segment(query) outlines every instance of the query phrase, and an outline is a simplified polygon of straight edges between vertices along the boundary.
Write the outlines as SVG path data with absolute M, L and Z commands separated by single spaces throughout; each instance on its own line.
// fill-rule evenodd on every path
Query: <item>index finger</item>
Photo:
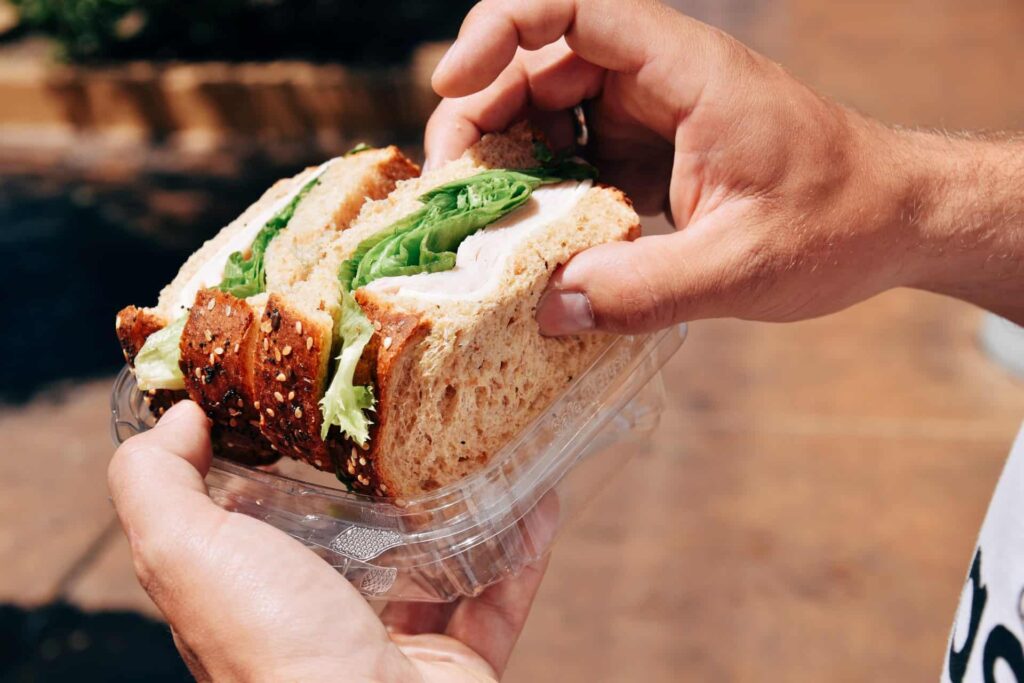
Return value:
M 638 29 L 653 19 L 655 3 L 644 0 L 588 0 L 523 0 L 511 3 L 506 0 L 482 0 L 466 16 L 457 39 L 434 72 L 432 84 L 436 92 L 444 97 L 462 97 L 479 91 L 492 83 L 511 62 L 518 47 L 534 51 L 565 36 L 570 47 L 582 58 L 605 69 L 622 72 L 637 72 L 648 59 L 647 31 Z M 622 21 L 627 21 L 638 30 L 622 31 Z

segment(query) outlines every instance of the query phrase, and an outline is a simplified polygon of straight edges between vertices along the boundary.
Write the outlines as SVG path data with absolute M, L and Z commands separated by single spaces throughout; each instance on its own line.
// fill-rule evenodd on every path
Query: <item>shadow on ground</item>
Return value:
M 33 609 L 25 609 L 9 605 L 0 605 L 0 679 L 14 683 L 65 683 L 139 681 L 166 683 L 192 680 L 184 664 L 175 650 L 169 629 L 166 625 L 131 612 L 85 612 L 62 602 Z

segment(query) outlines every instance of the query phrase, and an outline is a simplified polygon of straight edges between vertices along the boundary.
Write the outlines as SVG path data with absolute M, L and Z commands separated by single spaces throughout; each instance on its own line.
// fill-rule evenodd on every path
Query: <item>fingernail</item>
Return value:
M 593 330 L 595 326 L 594 314 L 589 300 L 586 295 L 580 292 L 557 290 L 549 290 L 541 298 L 539 302 L 536 317 L 541 333 L 546 336 L 558 336 L 574 334 Z

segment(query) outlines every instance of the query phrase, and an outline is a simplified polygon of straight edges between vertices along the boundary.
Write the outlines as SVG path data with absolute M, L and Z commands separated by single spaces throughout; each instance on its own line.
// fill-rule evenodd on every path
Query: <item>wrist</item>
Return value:
M 894 166 L 902 196 L 910 200 L 903 203 L 909 210 L 895 217 L 896 229 L 913 236 L 916 242 L 909 255 L 913 265 L 906 285 L 963 299 L 1020 320 L 1024 310 L 1024 143 L 1019 141 L 976 139 L 915 131 L 892 131 L 894 151 L 900 158 Z

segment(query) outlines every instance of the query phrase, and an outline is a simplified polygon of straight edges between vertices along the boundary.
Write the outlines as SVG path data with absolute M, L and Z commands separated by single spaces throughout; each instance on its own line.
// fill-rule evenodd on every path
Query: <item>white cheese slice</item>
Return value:
M 458 247 L 454 269 L 442 272 L 380 278 L 366 285 L 367 290 L 387 294 L 399 294 L 433 302 L 468 301 L 481 301 L 492 295 L 500 283 L 507 259 L 537 232 L 568 215 L 592 185 L 590 180 L 580 182 L 570 181 L 539 187 L 524 205 L 507 216 L 465 239 Z

